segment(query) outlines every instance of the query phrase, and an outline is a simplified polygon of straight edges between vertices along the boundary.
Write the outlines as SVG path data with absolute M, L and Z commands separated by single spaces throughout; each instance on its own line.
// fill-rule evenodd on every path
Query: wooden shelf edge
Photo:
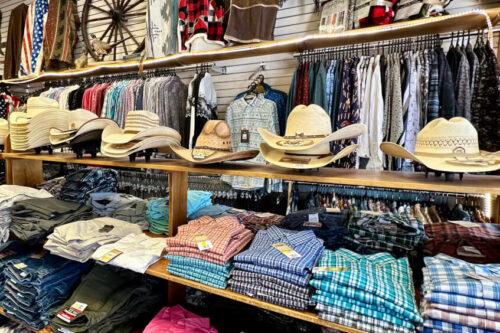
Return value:
M 500 7 L 492 9 L 484 10 L 475 10 L 462 13 L 397 23 L 381 26 L 358 29 L 332 34 L 314 34 L 296 38 L 238 46 L 203 52 L 181 53 L 162 58 L 158 58 L 144 61 L 143 66 L 144 70 L 166 67 L 176 67 L 201 63 L 218 61 L 248 57 L 293 52 L 299 52 L 312 49 L 372 42 L 431 34 L 445 33 L 464 30 L 472 30 L 486 27 L 486 16 L 493 20 L 500 12 Z M 17 85 L 86 76 L 102 75 L 138 71 L 140 63 L 139 61 L 129 61 L 110 64 L 97 65 L 83 69 L 58 72 L 47 72 L 40 75 L 0 81 L 0 83 L 11 85 Z
M 318 314 L 313 312 L 307 311 L 296 310 L 280 306 L 270 303 L 262 301 L 258 299 L 234 292 L 229 289 L 220 289 L 208 286 L 204 284 L 177 276 L 171 274 L 166 271 L 169 261 L 166 259 L 162 259 L 151 266 L 145 273 L 165 280 L 166 280 L 207 292 L 243 303 L 292 317 L 298 319 L 322 326 L 333 328 L 343 332 L 352 333 L 363 333 L 365 332 L 353 328 L 337 324 L 329 321 L 324 320 L 317 318 Z
M 4 309 L 1 305 L 0 307 L 0 315 L 1 315 L 19 324 L 29 330 L 33 332 L 40 333 L 50 333 L 52 332 L 50 328 L 50 326 L 46 326 L 46 327 L 40 330 L 37 330 L 27 325 L 8 315 L 4 312 Z
M 219 165 L 208 165 L 204 166 L 196 165 L 177 159 L 154 159 L 149 162 L 141 161 L 131 162 L 127 159 L 116 159 L 103 157 L 78 159 L 69 153 L 44 154 L 20 153 L 2 153 L 0 158 L 8 160 L 30 160 L 50 162 L 82 164 L 94 166 L 137 168 L 162 170 L 166 172 L 178 172 L 233 175 L 280 179 L 287 180 L 331 184 L 374 187 L 436 192 L 472 194 L 500 196 L 500 176 L 465 175 L 462 181 L 457 179 L 453 182 L 445 181 L 444 177 L 437 178 L 431 175 L 426 179 L 423 173 L 345 169 L 325 168 L 319 168 L 319 170 L 306 170 L 302 172 L 270 165 L 235 163 L 226 163 Z

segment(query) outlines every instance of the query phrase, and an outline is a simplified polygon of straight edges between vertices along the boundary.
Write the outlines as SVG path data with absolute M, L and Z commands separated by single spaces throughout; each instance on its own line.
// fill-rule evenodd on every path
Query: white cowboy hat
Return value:
M 219 120 L 209 120 L 204 126 L 196 141 L 195 149 L 187 149 L 179 145 L 171 146 L 171 147 L 175 154 L 184 159 L 193 163 L 202 164 L 218 163 L 225 161 L 246 160 L 254 158 L 259 154 L 259 150 L 249 150 L 233 152 L 232 150 L 231 131 L 230 127 L 225 121 Z
M 180 141 L 168 136 L 156 136 L 152 137 L 147 137 L 140 141 L 133 141 L 122 144 L 112 144 L 101 142 L 101 152 L 104 156 L 113 157 L 125 157 L 137 152 L 148 149 L 156 148 L 159 152 L 166 153 L 171 153 L 170 145 L 177 145 L 181 142 Z
M 381 150 L 386 154 L 396 157 L 413 160 L 420 163 L 433 170 L 448 172 L 483 172 L 494 171 L 500 169 L 500 152 L 492 153 L 479 150 L 478 135 L 476 130 L 472 124 L 466 119 L 461 117 L 455 117 L 449 120 L 442 118 L 435 119 L 427 124 L 418 134 L 415 149 L 415 154 L 410 152 L 401 146 L 390 142 L 383 142 L 380 146 Z

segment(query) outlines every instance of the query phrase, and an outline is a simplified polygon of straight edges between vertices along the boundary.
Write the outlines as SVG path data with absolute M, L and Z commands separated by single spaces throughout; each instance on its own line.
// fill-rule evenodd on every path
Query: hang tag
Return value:
M 241 143 L 249 143 L 250 138 L 249 137 L 249 130 L 245 129 L 242 129 L 241 132 Z
M 199 233 L 201 234 L 195 234 L 193 237 L 196 242 L 199 249 L 201 251 L 209 250 L 209 249 L 213 248 L 213 244 L 212 243 L 204 233 Z
M 290 259 L 300 258 L 301 256 L 300 254 L 291 248 L 287 245 L 283 243 L 274 243 L 276 244 L 272 244 L 272 246 Z
M 322 223 L 316 222 L 306 222 L 302 224 L 304 225 L 302 226 L 311 227 L 322 227 Z
M 106 263 L 110 261 L 123 253 L 123 252 L 116 249 L 114 249 L 110 251 L 98 258 L 99 261 Z
M 17 263 L 19 264 L 15 264 L 14 267 L 18 269 L 23 269 L 27 267 L 27 265 L 23 263 Z
M 64 321 L 68 323 L 72 322 L 75 318 L 85 310 L 87 306 L 87 304 L 78 302 L 75 302 L 70 308 L 62 311 L 57 315 L 57 317 Z
M 0 252 L 0 260 L 15 254 L 17 253 L 14 251 L 3 251 L 5 252 Z
M 309 215 L 308 217 L 308 221 L 311 222 L 319 222 L 319 214 L 317 213 L 313 214 L 307 214 Z
M 346 267 L 314 267 L 312 271 L 313 273 L 326 272 L 341 272 L 346 271 L 349 269 Z

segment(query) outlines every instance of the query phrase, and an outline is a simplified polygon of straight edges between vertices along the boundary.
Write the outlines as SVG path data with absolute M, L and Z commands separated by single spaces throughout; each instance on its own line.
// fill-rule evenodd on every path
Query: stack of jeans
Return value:
M 53 312 L 56 316 L 51 320 L 50 325 L 53 332 L 97 332 L 101 333 L 116 332 L 132 332 L 137 321 L 145 315 L 149 316 L 157 311 L 157 307 L 161 300 L 161 295 L 158 291 L 158 284 L 155 279 L 125 270 L 105 265 L 96 265 L 87 275 L 83 277 L 81 282 L 67 301 Z M 56 315 L 69 309 L 76 302 L 87 304 L 87 308 L 68 323 Z
M 28 255 L 9 261 L 3 271 L 5 279 L 3 307 L 6 314 L 35 329 L 39 330 L 46 326 L 50 319 L 51 310 L 59 305 L 67 299 L 73 286 L 79 282 L 81 274 L 88 270 L 88 265 L 74 262 L 43 252 Z
M 408 333 L 416 331 L 413 323 L 423 322 L 416 304 L 411 270 L 406 258 L 395 259 L 388 253 L 379 253 L 365 256 L 345 249 L 340 249 L 336 251 L 325 250 L 313 272 L 314 278 L 310 284 L 317 289 L 312 299 L 317 302 L 316 308 L 319 312 L 319 318 L 364 331 L 377 333 L 388 332 Z
M 234 257 L 234 266 L 229 283 L 231 290 L 282 306 L 297 309 L 307 309 L 311 304 L 312 289 L 309 285 L 314 265 L 324 250 L 323 241 L 315 236 L 311 230 L 298 232 L 283 229 L 273 226 L 266 230 L 258 231 L 250 247 Z
M 225 289 L 232 268 L 231 259 L 249 243 L 253 237 L 252 233 L 241 225 L 234 216 L 226 216 L 215 219 L 205 216 L 179 227 L 177 235 L 166 239 L 166 249 L 168 254 L 166 258 L 170 260 L 167 271 L 172 274 L 202 283 L 220 289 Z
M 427 333 L 442 332 L 500 332 L 500 264 L 473 264 L 444 254 L 440 254 L 433 257 L 425 257 L 423 296 L 422 306 L 424 319 L 423 332 Z
M 32 243 L 38 243 L 44 240 L 48 234 L 52 232 L 55 227 L 74 221 L 90 219 L 94 217 L 91 208 L 81 204 L 61 201 L 53 198 L 45 199 L 30 199 L 17 202 L 11 209 L 12 222 L 10 228 L 10 232 L 18 239 Z
M 16 241 L 9 241 L 3 245 L 2 249 L 0 252 L 0 305 L 2 304 L 4 297 L 4 291 L 5 277 L 3 272 L 9 262 L 20 258 L 24 258 L 28 251 L 23 247 Z
M 11 208 L 14 203 L 18 201 L 35 198 L 49 198 L 53 196 L 50 193 L 44 190 L 36 190 L 32 188 L 14 185 L 1 185 L 0 188 L 0 246 L 4 243 L 9 239 L 9 229 L 11 222 Z
M 349 231 L 350 235 L 349 239 L 366 252 L 371 250 L 372 253 L 379 252 L 389 252 L 398 258 L 407 256 L 422 245 L 426 239 L 423 223 L 410 215 L 402 214 L 386 213 L 382 215 L 378 214 L 372 214 L 368 213 L 355 213 L 349 224 Z
M 21 325 L 11 321 L 10 321 L 0 326 L 0 333 L 31 333 L 32 331 L 25 328 Z
M 62 188 L 61 195 L 61 199 L 65 201 L 81 203 L 86 202 L 90 194 L 90 193 L 105 192 L 117 192 L 117 180 L 118 172 L 112 169 L 94 168 L 86 168 L 66 176 L 66 181 Z
M 147 207 L 146 214 L 146 219 L 149 224 L 149 231 L 155 234 L 169 234 L 169 201 L 168 197 L 160 199 L 152 199 L 147 202 L 146 207 Z

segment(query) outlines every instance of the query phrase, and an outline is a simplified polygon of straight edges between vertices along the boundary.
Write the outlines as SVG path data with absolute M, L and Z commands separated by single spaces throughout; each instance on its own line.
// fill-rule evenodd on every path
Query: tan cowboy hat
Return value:
M 448 172 L 481 172 L 494 171 L 500 169 L 500 152 L 492 153 L 479 150 L 477 130 L 474 127 L 467 119 L 460 117 L 455 117 L 448 120 L 441 118 L 435 119 L 427 124 L 418 134 L 414 154 L 399 145 L 388 142 L 381 143 L 380 148 L 384 153 L 392 156 L 416 161 L 434 170 Z
M 236 152 L 232 152 L 231 130 L 229 126 L 225 121 L 219 120 L 209 120 L 204 126 L 196 141 L 195 149 L 187 149 L 178 145 L 171 146 L 172 150 L 181 158 L 193 163 L 202 164 L 218 163 L 225 161 L 246 160 L 254 158 L 259 154 L 259 150 L 248 150 Z
M 9 125 L 7 120 L 5 119 L 0 119 L 0 145 L 3 145 L 5 141 L 5 135 L 6 137 L 9 133 Z
M 112 144 L 101 142 L 101 152 L 104 156 L 113 157 L 125 157 L 137 152 L 148 149 L 156 148 L 160 153 L 171 153 L 172 151 L 170 148 L 171 145 L 177 145 L 181 142 L 180 141 L 168 136 L 154 136 L 145 138 L 139 141 L 133 141 L 122 144 Z
M 302 105 L 296 106 L 289 115 L 287 121 L 285 136 L 280 136 L 270 132 L 262 128 L 257 129 L 266 143 L 272 148 L 290 151 L 309 149 L 321 144 L 328 142 L 358 137 L 366 131 L 366 126 L 363 124 L 355 124 L 344 127 L 332 133 L 330 116 L 318 105 L 312 104 L 308 106 Z
M 77 109 L 69 113 L 67 126 L 63 128 L 51 128 L 49 132 L 50 136 L 50 140 L 51 144 L 56 145 L 65 142 L 70 141 L 71 139 L 81 126 L 86 122 L 97 118 L 97 115 L 88 110 L 82 109 Z

